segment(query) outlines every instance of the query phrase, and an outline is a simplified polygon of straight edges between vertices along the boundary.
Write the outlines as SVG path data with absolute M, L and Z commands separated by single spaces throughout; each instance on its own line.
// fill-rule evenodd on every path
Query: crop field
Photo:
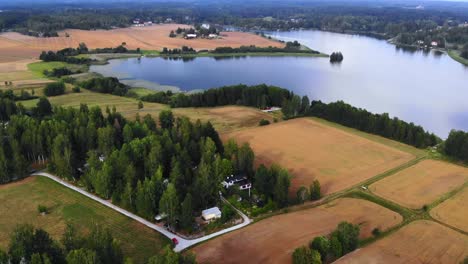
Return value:
M 275 216 L 266 219 L 237 231 L 219 237 L 197 246 L 193 250 L 197 256 L 197 260 L 201 263 L 290 263 L 292 253 L 295 248 L 306 244 L 316 236 L 321 235 L 326 235 L 336 228 L 337 224 L 342 221 L 348 221 L 361 226 L 361 238 L 370 236 L 373 229 L 377 227 L 383 230 L 398 224 L 402 221 L 402 217 L 398 214 L 376 204 L 361 199 L 343 198 L 319 207 Z
M 96 30 L 92 31 L 80 30 L 65 30 L 59 33 L 59 37 L 45 38 L 38 38 L 22 35 L 18 33 L 4 33 L 0 35 L 0 62 L 8 62 L 28 58 L 37 58 L 41 51 L 46 50 L 57 50 L 70 47 L 76 47 L 82 42 L 86 43 L 89 48 L 96 48 L 115 47 L 125 42 L 127 47 L 131 49 L 141 48 L 143 50 L 160 50 L 164 47 L 171 48 L 179 48 L 185 45 L 198 50 L 203 49 L 212 49 L 216 47 L 225 46 L 238 47 L 242 45 L 271 46 L 283 46 L 284 44 L 258 36 L 253 34 L 240 32 L 221 32 L 221 39 L 196 39 L 188 40 L 181 38 L 170 38 L 169 34 L 171 30 L 175 30 L 179 27 L 191 27 L 187 25 L 169 24 L 138 28 L 134 27 L 109 30 Z M 65 37 L 68 33 L 69 37 Z
M 468 187 L 466 187 L 454 196 L 444 202 L 430 211 L 431 216 L 445 223 L 460 229 L 468 233 Z
M 268 164 L 277 163 L 286 168 L 293 174 L 292 189 L 293 194 L 301 186 L 309 186 L 316 178 L 320 181 L 324 194 L 330 194 L 345 189 L 402 164 L 414 158 L 414 155 L 346 131 L 309 118 L 302 118 L 274 124 L 268 126 L 242 130 L 222 135 L 224 140 L 232 138 L 240 143 L 249 142 L 256 155 L 256 164 Z
M 380 240 L 366 247 L 357 250 L 339 259 L 336 263 L 390 263 L 394 264 L 399 263 L 428 263 L 459 264 L 468 254 L 468 237 L 449 228 L 431 221 L 418 221 L 413 222 L 387 237 Z
M 443 195 L 463 185 L 468 179 L 468 169 L 463 167 L 440 161 L 432 160 L 425 160 L 415 165 L 379 181 L 371 185 L 369 189 L 376 194 L 404 206 L 414 209 L 420 209 L 424 205 L 428 205 Z
M 87 104 L 89 107 L 94 106 L 100 106 L 104 112 L 107 106 L 111 109 L 115 106 L 117 111 L 121 113 L 125 117 L 129 119 L 135 119 L 137 113 L 142 117 L 149 113 L 153 118 L 157 118 L 161 110 L 170 109 L 168 105 L 147 102 L 143 102 L 144 106 L 142 109 L 138 109 L 138 100 L 132 98 L 116 96 L 108 94 L 96 93 L 82 88 L 80 93 L 68 93 L 64 95 L 49 97 L 49 101 L 54 105 L 66 107 L 74 107 L 78 108 L 81 104 Z M 217 130 L 221 132 L 232 131 L 241 128 L 258 126 L 258 122 L 262 119 L 266 119 L 272 121 L 273 116 L 254 108 L 241 106 L 223 106 L 225 107 L 203 108 L 179 108 L 171 109 L 176 116 L 185 116 L 189 118 L 194 122 L 198 119 L 204 122 L 210 121 Z M 24 106 L 30 108 L 36 106 L 38 99 L 21 102 Z M 143 93 L 140 89 L 139 93 Z
M 89 232 L 95 223 L 110 228 L 114 237 L 120 241 L 124 253 L 129 256 L 137 263 L 143 263 L 149 257 L 158 253 L 169 241 L 158 233 L 98 203 L 60 185 L 46 178 L 36 177 L 31 177 L 22 181 L 0 186 L 0 213 L 0 249 L 6 250 L 9 242 L 9 237 L 17 224 L 28 223 L 47 231 L 56 239 L 60 239 L 67 222 L 74 224 L 81 233 Z M 37 212 L 38 204 L 47 206 L 49 213 L 43 216 Z

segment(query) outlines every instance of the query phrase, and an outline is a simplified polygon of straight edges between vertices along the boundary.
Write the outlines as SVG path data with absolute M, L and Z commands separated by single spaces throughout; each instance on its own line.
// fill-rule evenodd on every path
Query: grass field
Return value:
M 256 155 L 256 163 L 272 164 L 277 163 L 288 169 L 293 174 L 292 185 L 292 194 L 301 186 L 309 186 L 315 178 L 320 181 L 323 193 L 328 194 L 343 190 L 413 159 L 414 155 L 357 135 L 322 122 L 307 118 L 301 118 L 257 128 L 243 130 L 222 135 L 224 140 L 232 138 L 239 142 L 249 142 Z
M 102 205 L 47 178 L 31 177 L 19 182 L 0 186 L 0 228 L 0 248 L 5 250 L 9 242 L 9 236 L 17 224 L 28 223 L 46 230 L 56 239 L 60 239 L 67 222 L 73 223 L 81 232 L 88 232 L 95 223 L 100 224 L 110 229 L 114 237 L 120 241 L 125 254 L 133 259 L 137 263 L 143 263 L 149 257 L 158 253 L 169 241 L 158 233 Z M 50 212 L 43 216 L 38 213 L 37 208 L 39 204 L 47 206 Z
M 465 231 L 468 232 L 468 187 L 466 187 L 454 196 L 444 202 L 433 209 L 432 209 L 430 213 L 432 217 L 445 223 Z
M 361 226 L 361 238 L 369 237 L 373 228 L 377 227 L 384 230 L 401 222 L 402 218 L 399 214 L 370 202 L 360 199 L 342 198 L 320 207 L 274 216 L 266 219 L 242 229 L 222 236 L 195 247 L 193 250 L 197 256 L 197 260 L 202 263 L 291 263 L 291 255 L 295 248 L 306 244 L 316 236 L 327 234 L 336 228 L 337 224 L 342 221 L 348 221 Z
M 468 255 L 468 237 L 434 222 L 426 221 L 417 221 L 409 224 L 391 235 L 376 242 L 364 248 L 355 251 L 334 262 L 338 264 L 345 263 L 418 263 L 422 264 L 425 263 L 458 264 Z
M 464 184 L 468 179 L 468 169 L 463 167 L 440 161 L 432 160 L 425 160 L 413 166 L 388 177 L 371 185 L 369 189 L 376 194 L 380 196 L 412 209 L 419 209 L 424 205 L 428 205 L 446 193 Z
M 112 108 L 114 105 L 117 111 L 121 113 L 125 117 L 129 119 L 134 119 L 137 113 L 142 117 L 148 113 L 154 118 L 158 118 L 159 112 L 165 109 L 170 109 L 169 106 L 157 103 L 143 102 L 144 106 L 143 109 L 138 109 L 138 100 L 133 98 L 123 97 L 106 94 L 92 92 L 85 89 L 81 89 L 81 93 L 68 93 L 64 95 L 56 96 L 48 98 L 51 104 L 66 107 L 79 107 L 81 103 L 90 106 L 100 106 L 104 112 L 106 107 Z M 262 119 L 267 119 L 272 121 L 274 115 L 265 113 L 255 108 L 239 106 L 224 106 L 226 107 L 202 108 L 176 108 L 172 110 L 176 116 L 185 116 L 189 118 L 193 121 L 200 120 L 206 122 L 210 121 L 220 132 L 232 131 L 238 129 L 246 127 L 253 127 L 258 126 L 258 122 Z M 29 108 L 36 106 L 38 99 L 20 102 L 26 107 Z M 138 93 L 147 92 L 138 90 Z
M 462 57 L 461 57 L 459 52 L 454 50 L 448 50 L 448 52 L 447 52 L 450 57 L 455 60 L 462 64 L 463 64 L 467 66 L 468 66 L 468 59 L 466 59 Z
M 63 62 L 36 62 L 34 63 L 28 64 L 28 67 L 29 71 L 33 73 L 32 74 L 38 78 L 46 78 L 48 77 L 44 75 L 44 70 L 49 70 L 49 71 L 55 68 L 60 68 L 65 67 L 75 71 L 79 70 L 84 71 L 82 72 L 87 71 L 87 66 L 83 65 L 71 64 Z

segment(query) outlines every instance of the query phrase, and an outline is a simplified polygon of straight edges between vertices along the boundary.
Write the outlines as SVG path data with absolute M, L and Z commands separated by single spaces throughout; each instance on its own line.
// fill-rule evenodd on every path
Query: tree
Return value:
M 179 207 L 179 204 L 175 187 L 172 183 L 169 183 L 164 193 L 163 194 L 159 203 L 159 212 L 165 214 L 167 214 L 167 222 L 171 225 L 175 225 Z
M 307 247 L 302 247 L 295 249 L 292 256 L 293 260 L 293 264 L 321 264 L 322 262 L 320 256 L 320 255 L 316 250 L 312 250 Z
M 302 186 L 298 189 L 298 190 L 296 194 L 298 204 L 299 203 L 303 203 L 308 200 L 309 200 L 309 191 L 306 187 Z
M 253 151 L 248 143 L 244 143 L 239 149 L 238 151 L 237 158 L 237 168 L 238 172 L 243 172 L 247 174 L 249 176 L 253 176 L 253 167 L 255 156 Z
M 194 219 L 193 218 L 193 211 L 192 196 L 189 192 L 185 197 L 184 201 L 182 202 L 181 209 L 180 220 L 180 224 L 182 228 L 187 230 L 191 228 Z
M 327 237 L 322 236 L 318 236 L 313 239 L 310 244 L 310 248 L 316 250 L 320 253 L 322 261 L 324 261 L 326 258 L 330 249 L 330 242 Z
M 52 114 L 52 106 L 49 101 L 46 97 L 40 97 L 38 102 L 36 106 L 36 108 L 34 108 L 34 112 L 36 116 L 41 117 L 47 116 L 51 114 Z
M 332 256 L 336 258 L 340 258 L 343 255 L 342 246 L 337 236 L 332 236 L 330 240 L 330 252 Z
M 72 224 L 68 223 L 67 224 L 66 228 L 62 236 L 61 242 L 67 252 L 80 248 L 82 246 L 83 242 L 78 236 L 76 229 Z
M 97 256 L 95 251 L 83 248 L 79 249 L 73 250 L 69 252 L 66 258 L 67 264 L 94 264 L 99 263 L 99 260 Z
M 310 196 L 311 200 L 318 200 L 322 197 L 321 190 L 321 186 L 319 181 L 318 180 L 314 180 L 312 185 L 310 187 Z
M 174 119 L 172 111 L 168 110 L 164 110 L 160 112 L 159 116 L 159 120 L 161 128 L 165 129 L 169 129 L 173 127 Z
M 356 249 L 359 245 L 359 237 L 360 229 L 358 225 L 354 225 L 350 223 L 346 222 L 341 222 L 338 226 L 336 230 L 332 233 L 332 237 L 337 237 L 341 245 L 342 250 L 342 254 L 344 255 Z
M 231 218 L 235 216 L 236 213 L 232 207 L 228 204 L 224 204 L 222 210 L 221 222 L 225 223 L 232 219 Z
M 286 206 L 288 202 L 288 198 L 290 183 L 290 176 L 288 172 L 284 169 L 281 169 L 278 174 L 274 190 L 274 198 L 278 205 L 282 207 Z
M 71 145 L 68 138 L 65 135 L 61 134 L 54 139 L 54 142 L 52 148 L 52 152 L 49 166 L 53 172 L 55 172 L 57 175 L 67 179 L 72 179 L 73 175 L 72 158 L 72 152 Z
M 142 101 L 139 101 L 138 104 L 138 109 L 142 109 L 144 106 Z
M 55 96 L 59 95 L 64 94 L 65 90 L 65 86 L 64 82 L 57 82 L 53 83 L 48 83 L 44 89 L 44 94 L 47 96 Z
M 97 257 L 100 261 L 99 262 L 103 264 L 123 264 L 123 254 L 118 241 L 114 239 L 109 230 L 109 229 L 101 227 L 100 225 L 96 225 L 92 228 L 91 232 L 85 241 L 85 248 L 95 252 Z

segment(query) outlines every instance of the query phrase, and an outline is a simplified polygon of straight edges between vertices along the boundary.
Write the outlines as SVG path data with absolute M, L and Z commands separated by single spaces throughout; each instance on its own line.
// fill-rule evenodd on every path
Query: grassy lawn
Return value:
M 460 63 L 465 65 L 468 66 L 468 59 L 466 59 L 462 57 L 461 57 L 459 52 L 454 50 L 448 50 L 448 55 L 453 59 L 459 62 Z
M 87 71 L 87 67 L 88 66 L 84 65 L 71 64 L 63 62 L 57 62 L 53 61 L 55 62 L 37 62 L 29 64 L 28 67 L 29 71 L 31 71 L 34 76 L 38 78 L 48 78 L 44 74 L 45 69 L 46 70 L 51 70 L 55 68 L 60 68 L 65 67 L 70 69 L 71 70 L 80 70 L 84 72 Z
M 99 224 L 109 228 L 115 238 L 119 240 L 125 255 L 131 257 L 135 263 L 144 263 L 147 258 L 158 253 L 170 241 L 158 233 L 125 216 L 59 184 L 49 179 L 41 177 L 32 177 L 20 182 L 0 186 L 0 213 L 0 248 L 5 250 L 9 242 L 9 236 L 17 224 L 28 223 L 46 230 L 56 239 L 60 239 L 67 223 L 69 222 L 75 225 L 79 231 L 84 233 L 88 232 L 95 223 Z M 39 204 L 47 206 L 49 214 L 43 216 L 38 213 L 37 208 Z

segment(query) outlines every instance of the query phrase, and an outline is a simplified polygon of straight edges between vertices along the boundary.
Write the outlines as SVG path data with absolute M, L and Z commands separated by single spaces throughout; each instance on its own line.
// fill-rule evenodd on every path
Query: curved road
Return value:
M 243 222 L 237 225 L 202 237 L 195 239 L 190 240 L 181 237 L 168 231 L 164 228 L 159 226 L 144 219 L 115 205 L 110 202 L 100 198 L 74 185 L 63 180 L 58 177 L 48 173 L 44 172 L 39 172 L 31 175 L 35 176 L 41 176 L 46 177 L 81 194 L 102 204 L 128 217 L 133 219 L 171 239 L 176 238 L 179 243 L 174 249 L 175 252 L 179 252 L 187 248 L 199 243 L 223 234 L 239 229 L 251 223 L 251 220 L 237 208 L 233 207 L 243 218 Z M 226 203 L 230 203 L 222 197 L 220 198 Z

